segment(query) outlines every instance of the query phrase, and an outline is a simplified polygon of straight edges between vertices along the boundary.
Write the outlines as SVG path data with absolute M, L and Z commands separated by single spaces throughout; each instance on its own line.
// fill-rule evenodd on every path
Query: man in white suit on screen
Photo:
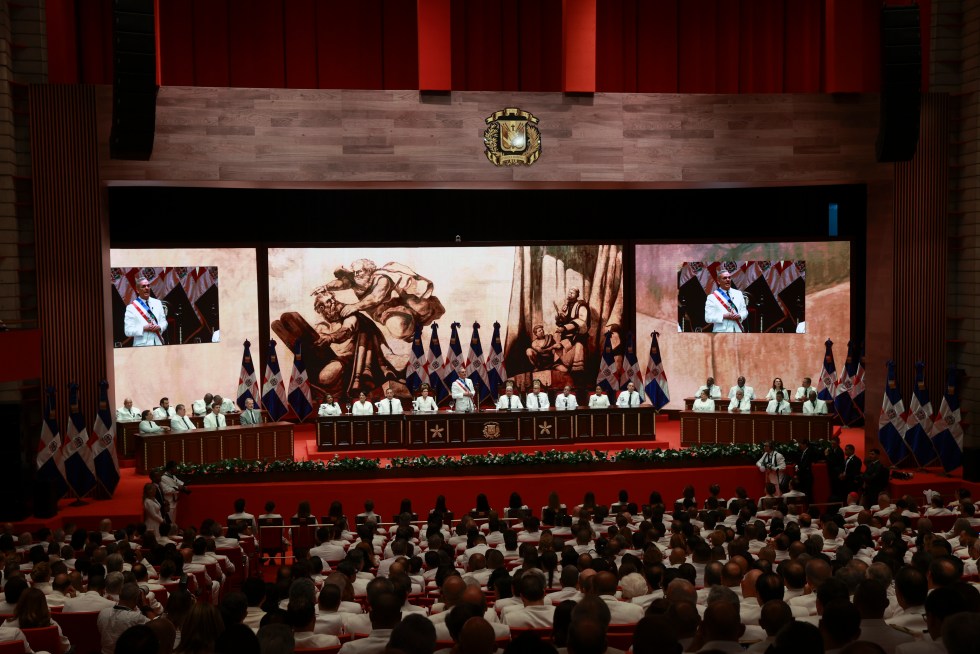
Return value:
M 745 331 L 744 322 L 748 316 L 747 304 L 744 296 L 741 291 L 731 288 L 731 273 L 726 270 L 721 272 L 718 278 L 719 285 L 717 289 L 707 296 L 705 304 L 705 322 L 712 324 L 714 333 L 740 333 Z
M 163 335 L 168 325 L 162 302 L 155 298 L 150 297 L 150 281 L 142 277 L 137 283 L 137 297 L 126 308 L 124 320 L 124 332 L 127 337 L 133 337 L 133 347 L 164 345 Z

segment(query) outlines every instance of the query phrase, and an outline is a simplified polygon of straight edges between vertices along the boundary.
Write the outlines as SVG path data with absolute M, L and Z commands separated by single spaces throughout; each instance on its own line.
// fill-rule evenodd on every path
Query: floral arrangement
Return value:
M 229 459 L 206 464 L 182 464 L 178 466 L 178 474 L 201 476 L 224 474 L 277 473 L 321 473 L 328 477 L 331 472 L 370 472 L 388 469 L 411 470 L 447 470 L 474 467 L 500 467 L 558 465 L 608 465 L 616 462 L 650 464 L 685 461 L 700 462 L 715 460 L 732 460 L 754 463 L 762 456 L 762 445 L 740 444 L 709 444 L 680 449 L 625 449 L 613 454 L 599 450 L 522 452 L 430 456 L 396 457 L 383 467 L 379 458 L 346 457 L 334 456 L 330 461 L 314 460 L 305 461 Z M 790 460 L 795 460 L 798 452 L 796 443 L 777 443 L 775 448 Z M 822 440 L 811 444 L 819 451 L 830 445 Z

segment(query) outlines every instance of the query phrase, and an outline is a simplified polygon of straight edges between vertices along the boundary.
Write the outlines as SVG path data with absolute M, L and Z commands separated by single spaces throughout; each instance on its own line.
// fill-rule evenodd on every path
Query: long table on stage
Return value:
M 148 470 L 162 466 L 171 459 L 180 463 L 211 463 L 226 459 L 292 459 L 294 454 L 293 424 L 286 422 L 272 422 L 258 425 L 236 425 L 218 429 L 198 429 L 158 434 L 137 434 L 136 439 L 137 450 L 136 467 L 138 473 L 146 474 Z
M 680 432 L 682 446 L 719 443 L 724 444 L 740 443 L 753 444 L 769 441 L 786 442 L 805 439 L 812 440 L 830 439 L 833 429 L 833 415 L 771 414 L 763 412 L 742 413 L 681 411 L 679 415 L 681 423 Z
M 577 443 L 587 444 L 605 441 L 653 440 L 655 431 L 655 412 L 651 406 L 634 408 L 584 409 L 560 411 L 553 408 L 542 411 L 533 410 L 503 411 L 489 410 L 473 413 L 459 413 L 447 411 L 389 415 L 320 417 L 317 421 L 317 441 L 319 451 L 335 451 L 372 449 L 450 449 L 478 445 L 547 445 Z
M 124 458 L 133 458 L 137 451 L 137 437 L 139 433 L 139 425 L 141 421 L 116 421 L 117 433 L 117 454 Z M 224 415 L 228 426 L 240 424 L 240 413 L 225 413 Z M 188 416 L 197 428 L 202 428 L 204 416 Z M 169 426 L 171 420 L 154 421 L 161 426 Z
M 750 403 L 752 411 L 764 412 L 768 406 L 768 400 L 762 399 L 752 399 Z M 723 411 L 727 410 L 730 400 L 728 397 L 719 399 L 715 399 L 715 407 Z M 803 401 L 789 400 L 792 413 L 802 413 Z M 685 410 L 689 411 L 693 411 L 693 404 L 696 398 L 690 397 L 684 399 L 685 405 Z

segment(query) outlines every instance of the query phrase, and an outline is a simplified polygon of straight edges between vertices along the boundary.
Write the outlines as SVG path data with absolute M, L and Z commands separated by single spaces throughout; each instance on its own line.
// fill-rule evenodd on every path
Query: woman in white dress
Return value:
M 784 398 L 790 397 L 784 386 L 781 378 L 777 377 L 772 381 L 772 386 L 767 393 L 766 400 L 776 400 L 776 392 L 782 392 Z
M 340 406 L 334 399 L 332 395 L 328 393 L 324 398 L 323 403 L 319 405 L 318 416 L 322 417 L 333 416 L 338 416 L 342 414 Z
M 352 415 L 372 415 L 374 412 L 374 405 L 368 401 L 365 392 L 360 392 L 358 401 L 355 402 L 352 407 Z
M 421 393 L 414 403 L 414 412 L 436 412 L 438 409 L 435 399 L 429 395 L 429 386 L 426 384 L 422 384 L 420 391 Z
M 609 408 L 610 404 L 609 397 L 605 394 L 601 385 L 597 385 L 595 393 L 589 396 L 589 408 Z
M 702 389 L 699 397 L 694 400 L 693 406 L 693 410 L 697 412 L 711 412 L 715 411 L 715 401 L 709 397 L 709 393 L 707 389 Z
M 159 534 L 159 527 L 164 521 L 161 505 L 156 498 L 156 486 L 152 483 L 147 483 L 144 485 L 143 498 L 143 512 L 146 531 L 151 531 L 155 534 Z

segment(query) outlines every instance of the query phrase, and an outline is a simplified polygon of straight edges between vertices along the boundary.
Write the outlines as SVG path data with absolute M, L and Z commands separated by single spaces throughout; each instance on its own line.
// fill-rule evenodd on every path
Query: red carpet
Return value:
M 178 509 L 178 524 L 198 524 L 206 517 L 222 518 L 231 512 L 235 498 L 245 497 L 248 511 L 259 514 L 267 500 L 276 501 L 278 513 L 292 516 L 299 501 L 310 500 L 316 515 L 325 514 L 332 500 L 340 500 L 349 516 L 360 512 L 364 498 L 374 498 L 377 512 L 388 519 L 397 511 L 402 498 L 410 498 L 417 513 L 423 514 L 433 506 L 436 496 L 444 495 L 450 508 L 458 515 L 473 508 L 477 493 L 485 493 L 495 508 L 505 507 L 512 491 L 518 492 L 526 504 L 536 509 L 546 504 L 549 492 L 556 491 L 564 504 L 578 505 L 586 491 L 594 492 L 599 503 L 612 503 L 620 489 L 626 490 L 633 501 L 644 503 L 652 490 L 659 490 L 668 502 L 680 496 L 683 486 L 693 484 L 698 497 L 704 497 L 710 484 L 719 483 L 725 495 L 733 495 L 735 486 L 744 485 L 751 496 L 762 493 L 762 479 L 753 465 L 726 467 L 608 471 L 542 475 L 530 470 L 517 474 L 440 477 L 386 479 L 382 470 L 375 479 L 360 481 L 341 480 L 316 482 L 244 483 L 240 485 L 196 485 L 193 494 L 183 499 Z M 72 506 L 69 500 L 60 501 L 58 515 L 49 519 L 30 519 L 14 526 L 18 531 L 35 530 L 42 526 L 57 527 L 70 522 L 87 529 L 95 529 L 102 518 L 109 517 L 116 528 L 142 519 L 141 493 L 146 477 L 137 476 L 131 464 L 121 470 L 121 481 L 112 500 L 87 500 L 84 506 Z M 964 484 L 980 495 L 980 484 L 964 483 L 960 477 L 946 477 L 933 471 L 915 472 L 911 481 L 892 480 L 892 494 L 910 494 L 920 502 L 923 490 L 930 488 L 951 497 Z M 656 441 L 638 442 L 596 443 L 594 449 L 616 452 L 624 448 L 679 447 L 679 422 L 660 419 L 657 423 Z M 297 460 L 333 458 L 333 453 L 317 453 L 313 425 L 297 425 L 294 442 Z M 421 455 L 417 450 L 369 451 L 347 453 L 346 455 L 375 458 Z M 863 459 L 863 429 L 844 429 L 841 442 L 854 444 Z M 817 471 L 815 494 L 820 499 L 827 495 L 826 476 Z M 525 448 L 494 448 L 501 452 L 529 449 Z M 460 454 L 466 451 L 442 451 L 438 454 Z M 487 448 L 470 448 L 470 452 L 485 452 Z M 568 446 L 554 449 L 578 449 Z

